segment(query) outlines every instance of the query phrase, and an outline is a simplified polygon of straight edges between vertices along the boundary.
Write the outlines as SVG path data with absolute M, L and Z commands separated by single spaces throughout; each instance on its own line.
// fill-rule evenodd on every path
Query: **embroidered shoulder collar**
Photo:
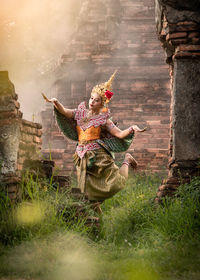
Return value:
M 110 115 L 110 111 L 109 111 L 105 113 L 101 113 L 97 115 L 91 116 L 89 120 L 86 120 L 87 116 L 89 110 L 86 107 L 86 106 L 85 102 L 81 102 L 78 107 L 75 114 L 75 120 L 77 120 L 77 124 L 84 130 L 92 126 L 97 127 L 101 125 L 107 124 L 106 123 L 106 122 Z

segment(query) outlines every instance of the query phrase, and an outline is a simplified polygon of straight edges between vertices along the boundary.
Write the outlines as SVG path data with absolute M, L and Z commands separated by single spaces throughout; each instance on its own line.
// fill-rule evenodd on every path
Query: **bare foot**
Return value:
M 91 206 L 94 211 L 99 214 L 102 214 L 103 213 L 100 205 L 100 202 L 94 202 L 96 203 L 92 203 Z
M 126 153 L 125 158 L 126 162 L 127 160 L 128 162 L 134 170 L 135 168 L 136 170 L 138 163 L 137 162 L 130 153 Z

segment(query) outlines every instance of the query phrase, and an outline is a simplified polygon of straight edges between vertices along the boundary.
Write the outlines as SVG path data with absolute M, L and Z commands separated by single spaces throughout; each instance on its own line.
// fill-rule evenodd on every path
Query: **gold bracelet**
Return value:
M 134 131 L 133 127 L 129 127 L 129 134 L 135 133 L 134 132 Z

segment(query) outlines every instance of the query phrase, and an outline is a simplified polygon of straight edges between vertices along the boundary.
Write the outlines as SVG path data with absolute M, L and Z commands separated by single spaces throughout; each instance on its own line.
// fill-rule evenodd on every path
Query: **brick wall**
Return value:
M 42 128 L 41 124 L 36 123 L 22 119 L 21 125 L 20 128 L 20 137 L 18 155 L 17 159 L 18 167 L 17 165 L 17 170 L 21 171 L 23 169 L 24 161 L 28 159 L 33 160 L 37 160 L 37 159 L 42 157 L 41 152 L 41 140 L 42 132 L 41 128 Z
M 19 111 L 20 105 L 18 101 L 17 102 L 18 97 L 15 91 L 14 85 L 10 81 L 8 77 L 8 72 L 4 71 L 0 71 L 0 187 L 5 188 L 9 195 L 11 199 L 15 200 L 19 194 L 19 184 L 21 177 L 21 172 L 23 168 L 25 160 L 35 160 L 39 158 L 39 154 L 41 149 L 41 131 L 42 125 L 28 121 L 22 119 L 22 114 L 20 110 Z
M 168 70 L 161 45 L 157 38 L 155 25 L 154 0 L 123 0 L 97 1 L 84 1 L 77 23 L 77 29 L 71 40 L 66 46 L 66 52 L 62 55 L 60 63 L 55 73 L 55 82 L 48 96 L 57 97 L 67 108 L 75 108 L 83 100 L 88 101 L 93 86 L 108 79 L 115 69 L 119 69 L 113 85 L 113 91 L 115 95 L 110 105 L 111 112 L 114 120 L 118 121 L 119 127 L 123 129 L 135 124 L 148 127 L 147 131 L 141 134 L 137 134 L 131 149 L 139 163 L 139 169 L 144 170 L 151 169 L 156 172 L 166 168 L 169 139 L 170 105 L 170 87 Z M 60 167 L 63 173 L 68 173 L 73 170 L 72 155 L 75 149 L 75 144 L 63 137 L 60 133 L 55 122 L 52 108 L 48 105 L 42 113 L 43 133 L 43 151 L 48 158 L 49 146 L 53 158 Z M 121 154 L 117 160 L 121 160 Z
M 200 20 L 199 3 L 185 0 L 179 1 L 156 0 L 157 4 L 157 14 L 156 12 L 158 34 L 161 41 L 166 52 L 167 61 L 170 65 L 171 91 L 170 134 L 169 165 L 168 177 L 159 188 L 157 194 L 157 201 L 167 195 L 173 195 L 181 183 L 188 182 L 194 176 L 200 175 L 199 163 L 200 155 L 200 89 L 200 35 Z

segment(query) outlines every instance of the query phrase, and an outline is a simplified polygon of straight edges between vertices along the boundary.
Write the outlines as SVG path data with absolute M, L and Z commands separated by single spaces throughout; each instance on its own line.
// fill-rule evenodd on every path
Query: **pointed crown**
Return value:
M 111 93 L 112 87 L 112 83 L 115 77 L 117 70 L 115 70 L 115 71 L 111 76 L 107 82 L 103 83 L 100 84 L 95 86 L 92 90 L 92 93 L 94 93 L 94 92 L 99 94 L 100 95 L 102 99 L 102 103 L 105 104 L 105 103 L 109 103 L 110 100 L 113 95 L 112 91 Z

